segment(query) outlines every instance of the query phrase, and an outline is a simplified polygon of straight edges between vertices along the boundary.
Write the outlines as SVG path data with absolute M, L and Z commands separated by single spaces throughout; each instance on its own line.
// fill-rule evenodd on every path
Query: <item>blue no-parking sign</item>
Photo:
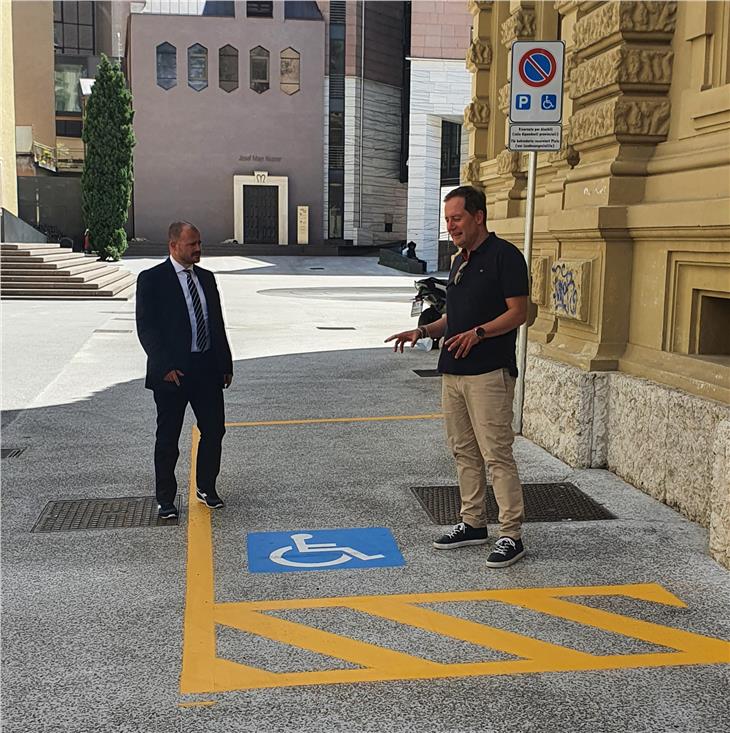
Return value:
M 564 45 L 563 41 L 517 41 L 512 44 L 511 88 L 510 121 L 514 123 L 551 124 L 560 122 L 562 115 Z
M 249 534 L 247 543 L 249 571 L 253 573 L 267 572 L 272 573 L 401 566 L 405 563 L 389 528 L 358 528 L 357 529 L 301 530 L 290 532 L 261 532 Z

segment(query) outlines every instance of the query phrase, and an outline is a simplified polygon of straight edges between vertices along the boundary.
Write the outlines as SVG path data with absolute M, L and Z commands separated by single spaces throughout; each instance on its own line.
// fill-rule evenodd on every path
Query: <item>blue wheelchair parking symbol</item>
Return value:
M 267 572 L 272 573 L 376 567 L 395 567 L 404 565 L 405 561 L 401 554 L 389 529 L 385 528 L 364 528 L 360 529 L 317 530 L 290 532 L 262 532 L 249 534 L 247 546 L 249 571 L 253 573 Z
M 517 110 L 529 110 L 531 106 L 531 96 L 527 94 L 518 94 L 516 97 L 516 103 L 515 105 Z
M 541 98 L 541 106 L 542 110 L 555 110 L 557 107 L 557 96 L 554 94 L 543 94 Z

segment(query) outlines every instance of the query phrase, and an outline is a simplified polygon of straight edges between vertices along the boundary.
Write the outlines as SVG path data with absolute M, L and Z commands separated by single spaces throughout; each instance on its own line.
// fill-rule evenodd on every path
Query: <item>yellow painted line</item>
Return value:
M 178 707 L 184 708 L 201 707 L 208 707 L 214 705 L 216 701 L 200 701 L 198 702 L 187 702 L 179 703 Z
M 665 667 L 685 665 L 730 664 L 730 642 L 586 606 L 566 599 L 581 597 L 623 597 L 685 609 L 685 603 L 658 584 L 562 587 L 296 599 L 216 603 L 212 533 L 210 510 L 195 500 L 195 472 L 199 435 L 194 427 L 189 486 L 188 553 L 182 672 L 179 686 L 182 694 L 206 694 L 228 691 L 276 687 L 535 673 Z M 441 663 L 387 648 L 385 639 L 382 646 L 272 616 L 266 612 L 293 609 L 331 609 L 334 623 L 340 609 L 356 611 L 371 616 L 509 654 L 515 659 L 466 663 Z M 664 647 L 669 651 L 638 654 L 591 654 L 421 607 L 426 604 L 467 602 L 500 603 L 520 607 L 596 629 Z M 272 672 L 219 657 L 216 648 L 216 625 L 223 625 L 255 637 L 264 638 L 358 666 L 354 669 L 335 669 L 303 672 Z M 298 424 L 436 418 L 441 415 L 375 417 L 371 418 L 333 418 L 318 420 L 235 423 L 231 426 Z M 211 705 L 214 701 L 180 703 L 184 707 Z
M 419 420 L 442 419 L 444 414 L 438 413 L 429 413 L 431 414 L 386 416 L 355 417 L 321 418 L 290 420 L 260 421 L 238 422 L 227 422 L 225 427 L 249 427 L 272 426 L 302 425 L 315 424 L 340 423 L 375 422 L 413 420 Z
M 188 551 L 186 581 L 187 587 L 184 620 L 185 632 L 184 636 L 181 685 L 181 693 L 200 690 L 207 692 L 213 688 L 213 674 L 208 660 L 216 655 L 215 628 L 211 622 L 214 598 L 214 576 L 212 538 L 210 510 L 195 499 L 195 472 L 200 432 L 194 425 L 192 439 L 188 504 Z

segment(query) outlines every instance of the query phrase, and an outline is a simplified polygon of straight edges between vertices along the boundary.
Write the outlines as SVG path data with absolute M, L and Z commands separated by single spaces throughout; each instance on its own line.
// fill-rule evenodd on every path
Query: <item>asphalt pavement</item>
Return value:
M 213 513 L 191 498 L 189 477 L 197 440 L 191 413 L 183 430 L 178 474 L 181 515 L 179 525 L 32 532 L 48 502 L 152 496 L 155 404 L 143 385 L 145 358 L 136 338 L 133 302 L 2 302 L 3 448 L 17 453 L 2 459 L 2 730 L 6 733 L 310 732 L 491 733 L 496 731 L 690 733 L 723 728 L 728 718 L 730 575 L 707 554 L 707 531 L 604 470 L 574 470 L 521 436 L 515 449 L 523 483 L 570 482 L 616 517 L 607 520 L 530 522 L 525 525 L 526 558 L 506 570 L 485 568 L 489 546 L 439 552 L 430 543 L 443 530 L 419 503 L 413 488 L 456 484 L 440 414 L 440 377 L 420 377 L 414 370 L 434 370 L 439 353 L 415 349 L 396 355 L 382 340 L 409 325 L 413 279 L 363 258 L 228 258 L 203 260 L 217 273 L 234 357 L 234 383 L 226 395 L 227 430 L 218 489 L 227 506 Z M 137 272 L 157 261 L 126 258 L 122 264 Z

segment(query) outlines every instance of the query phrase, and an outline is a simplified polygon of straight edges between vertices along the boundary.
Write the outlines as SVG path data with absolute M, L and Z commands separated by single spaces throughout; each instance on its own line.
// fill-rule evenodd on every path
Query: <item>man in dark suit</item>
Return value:
M 225 506 L 216 491 L 216 481 L 220 468 L 222 439 L 225 432 L 223 390 L 230 386 L 233 372 L 231 352 L 226 335 L 219 294 L 213 273 L 198 266 L 201 255 L 200 231 L 188 222 L 173 222 L 168 230 L 169 258 L 159 265 L 140 273 L 137 284 L 136 315 L 138 337 L 148 357 L 145 386 L 152 390 L 157 408 L 157 426 L 154 458 L 156 479 L 156 493 L 160 518 L 173 518 L 178 516 L 175 500 L 177 489 L 175 468 L 179 453 L 178 443 L 188 402 L 192 406 L 200 433 L 196 469 L 197 499 L 213 509 Z

